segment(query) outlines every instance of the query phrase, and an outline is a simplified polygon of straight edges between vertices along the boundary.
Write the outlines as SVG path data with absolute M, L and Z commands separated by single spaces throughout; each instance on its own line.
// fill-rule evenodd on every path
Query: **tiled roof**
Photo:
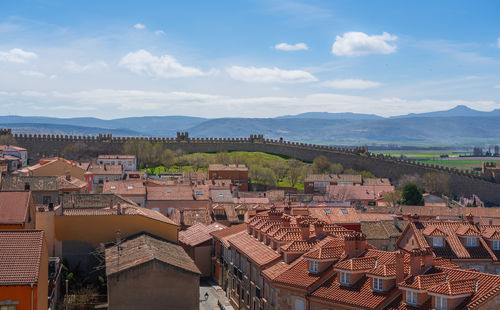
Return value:
M 321 220 L 329 224 L 360 224 L 360 219 L 357 212 L 354 208 L 350 207 L 310 207 L 308 209 L 310 216 Z
M 339 269 L 353 271 L 368 270 L 376 267 L 378 257 L 374 256 L 372 257 L 365 257 L 353 258 L 337 263 L 334 267 L 335 269 Z
M 2 190 L 25 190 L 25 184 L 28 183 L 31 191 L 57 191 L 59 188 L 56 176 L 17 176 L 10 175 L 2 177 Z
M 199 270 L 191 259 L 181 246 L 159 238 L 146 234 L 142 234 L 123 242 L 118 246 L 113 246 L 105 250 L 106 266 L 106 275 L 108 276 L 151 261 L 156 260 L 186 271 L 191 273 L 200 274 Z
M 376 186 L 354 185 L 349 185 L 345 186 L 341 185 L 329 185 L 326 190 L 327 191 L 326 196 L 332 201 L 340 201 L 363 200 L 378 200 L 383 198 L 385 193 L 394 191 L 394 187 L 389 185 L 387 186 Z
M 312 259 L 323 260 L 330 260 L 337 259 L 343 254 L 344 250 L 344 249 L 343 245 L 333 246 L 328 246 L 324 246 L 319 248 L 320 249 L 313 250 L 305 254 L 304 257 Z M 341 240 L 338 241 L 341 242 Z
M 445 236 L 448 235 L 436 226 L 434 225 L 429 225 L 423 230 L 422 231 L 423 234 L 427 236 Z
M 30 192 L 26 191 L 9 191 L 1 192 L 0 190 L 0 224 L 18 224 L 26 222 L 27 218 L 26 218 L 29 214 L 29 205 L 31 197 Z
M 475 227 L 471 227 L 470 225 L 462 225 L 456 230 L 456 234 L 462 236 L 478 236 L 480 235 L 479 231 L 476 230 Z
M 233 201 L 233 197 L 231 191 L 228 189 L 212 189 L 211 192 L 211 198 L 213 202 L 220 203 L 232 203 Z
M 218 223 L 214 223 L 208 226 L 201 223 L 199 223 L 190 227 L 184 231 L 179 231 L 179 241 L 185 244 L 193 247 L 197 245 L 212 239 L 211 232 L 218 231 L 227 227 Z
M 109 181 L 104 183 L 103 188 L 103 193 L 114 193 L 120 195 L 146 196 L 146 188 L 144 185 L 143 181 L 139 180 L 122 180 L 118 181 Z
M 210 235 L 217 239 L 218 239 L 227 247 L 231 246 L 227 240 L 228 239 L 234 235 L 243 231 L 247 231 L 247 227 L 246 224 L 237 224 L 239 225 L 234 225 L 223 229 L 221 230 L 211 232 Z
M 208 185 L 203 186 L 203 185 L 194 187 L 190 185 L 170 185 L 165 186 L 159 186 L 147 187 L 147 200 L 160 201 L 176 201 L 180 200 L 184 201 L 203 200 L 209 200 L 210 194 Z
M 429 292 L 444 295 L 452 296 L 466 294 L 474 294 L 477 282 L 477 278 L 472 278 L 470 279 L 463 279 L 452 281 L 447 282 L 439 285 L 434 286 L 427 291 Z
M 389 221 L 367 222 L 361 222 L 361 230 L 366 236 L 367 240 L 375 240 L 384 239 L 395 238 L 399 237 L 406 226 L 408 221 L 400 220 L 396 220 L 396 226 L 393 220 Z
M 87 183 L 77 178 L 69 176 L 69 181 L 66 176 L 59 176 L 57 179 L 58 186 L 59 190 L 77 189 L 81 189 L 87 187 Z
M 233 202 L 237 204 L 267 204 L 270 202 L 268 197 L 241 197 L 239 198 L 233 198 Z
M 246 255 L 254 262 L 259 266 L 266 265 L 272 262 L 281 258 L 281 255 L 269 247 L 253 237 L 249 235 L 245 230 L 239 233 L 234 235 L 228 239 L 228 242 L 242 253 Z
M 39 278 L 44 232 L 39 230 L 13 230 L 9 231 L 0 231 L 0 285 L 9 285 L 37 283 Z
M 409 288 L 417 290 L 425 290 L 438 285 L 445 283 L 448 279 L 448 273 L 434 273 L 432 274 L 426 274 L 414 276 L 399 284 L 400 287 Z
M 317 181 L 324 182 L 332 182 L 336 183 L 341 182 L 351 182 L 355 184 L 361 184 L 362 182 L 362 176 L 360 175 L 337 174 L 336 174 L 314 174 L 307 176 L 304 182 L 313 182 Z
M 391 185 L 391 183 L 389 179 L 387 178 L 363 178 L 363 185 L 377 186 L 386 185 Z
M 393 220 L 393 216 L 392 214 L 382 213 L 373 213 L 363 212 L 359 212 L 358 215 L 360 222 L 368 222 L 385 221 L 389 221 Z
M 484 229 L 482 233 L 483 237 L 487 238 L 488 239 L 500 239 L 500 227 L 488 227 Z
M 61 204 L 63 208 L 106 208 L 116 204 L 119 202 L 123 204 L 136 205 L 133 201 L 127 199 L 115 194 L 109 193 L 103 194 L 69 194 L 61 196 Z
M 123 166 L 119 165 L 93 165 L 87 170 L 91 173 L 95 175 L 122 175 L 123 173 Z
M 232 164 L 228 165 L 220 164 L 210 164 L 209 167 L 209 171 L 248 171 L 248 168 L 243 164 Z
M 64 158 L 59 157 L 56 157 L 52 158 L 43 158 L 39 160 L 39 163 L 29 167 L 28 168 L 29 171 L 33 171 L 46 166 L 49 165 L 53 164 L 57 162 L 62 162 L 68 165 L 82 169 L 83 171 L 87 170 L 88 166 L 88 163 L 81 163 L 73 161 L 68 160 Z

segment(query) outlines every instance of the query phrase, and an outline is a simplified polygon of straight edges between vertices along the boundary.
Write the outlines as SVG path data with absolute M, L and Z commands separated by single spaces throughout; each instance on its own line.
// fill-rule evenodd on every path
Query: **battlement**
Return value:
M 0 136 L 5 135 L 12 135 L 12 130 L 10 129 L 6 129 L 0 128 Z

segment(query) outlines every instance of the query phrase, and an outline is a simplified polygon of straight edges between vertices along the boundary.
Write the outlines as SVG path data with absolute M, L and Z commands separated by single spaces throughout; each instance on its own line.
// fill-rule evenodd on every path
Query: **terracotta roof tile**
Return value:
M 211 232 L 218 231 L 227 227 L 218 223 L 214 223 L 208 226 L 201 223 L 199 223 L 190 227 L 184 231 L 179 232 L 179 241 L 185 244 L 193 247 L 199 244 L 203 243 L 212 239 Z
M 372 257 L 368 257 L 352 258 L 338 263 L 333 267 L 336 269 L 346 270 L 353 271 L 368 270 L 376 267 L 378 257 L 374 256 Z
M 227 247 L 231 247 L 228 241 L 227 240 L 234 235 L 243 231 L 244 231 L 248 230 L 246 224 L 238 224 L 240 225 L 235 225 L 225 228 L 221 230 L 211 232 L 210 235 L 219 240 Z
M 26 222 L 27 218 L 29 215 L 29 205 L 31 197 L 30 192 L 26 191 L 7 191 L 3 192 L 0 192 L 0 223 L 5 224 L 18 224 Z
M 200 272 L 192 260 L 180 245 L 146 234 L 141 234 L 123 242 L 118 246 L 113 246 L 105 250 L 106 266 L 106 275 L 111 275 L 142 264 L 151 261 L 156 260 L 192 273 L 199 274 Z
M 452 281 L 447 282 L 442 284 L 431 287 L 428 291 L 433 293 L 450 296 L 466 294 L 471 294 L 475 293 L 475 291 L 478 279 L 476 278 L 472 278 L 470 279 L 463 279 Z
M 0 231 L 0 285 L 9 285 L 22 284 L 37 283 L 39 278 L 40 266 L 41 261 L 44 232 L 39 230 L 13 230 L 11 231 Z
M 121 180 L 119 181 L 109 181 L 104 183 L 103 188 L 103 193 L 112 193 L 124 196 L 146 196 L 146 188 L 143 182 L 139 180 Z
M 93 165 L 87 170 L 91 173 L 95 175 L 122 175 L 123 173 L 123 166 L 119 165 Z
M 281 258 L 281 255 L 266 245 L 262 243 L 258 240 L 249 235 L 245 230 L 241 232 L 236 234 L 229 238 L 228 242 L 242 253 L 246 255 L 254 262 L 258 265 L 261 266 L 268 264 Z

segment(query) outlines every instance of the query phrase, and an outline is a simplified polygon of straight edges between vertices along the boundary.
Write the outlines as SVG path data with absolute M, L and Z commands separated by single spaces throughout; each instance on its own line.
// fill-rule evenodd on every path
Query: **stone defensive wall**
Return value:
M 305 161 L 312 162 L 317 156 L 324 155 L 332 162 L 342 164 L 345 169 L 366 170 L 371 172 L 378 177 L 388 177 L 395 183 L 403 175 L 415 174 L 422 175 L 429 172 L 443 173 L 450 176 L 450 188 L 455 196 L 468 196 L 475 194 L 485 201 L 500 206 L 500 183 L 493 182 L 481 174 L 471 173 L 452 168 L 401 159 L 394 157 L 371 153 L 362 148 L 351 149 L 286 141 L 281 140 L 264 139 L 263 135 L 252 135 L 248 138 L 190 138 L 187 132 L 177 133 L 177 137 L 172 138 L 164 137 L 115 137 L 111 135 L 85 136 L 49 135 L 13 134 L 18 145 L 29 150 L 29 160 L 33 162 L 44 156 L 58 156 L 67 145 L 78 143 L 97 150 L 97 154 L 122 154 L 124 143 L 131 140 L 144 140 L 153 143 L 161 143 L 167 148 L 174 150 L 181 150 L 186 153 L 205 152 L 238 151 L 254 151 L 280 155 Z M 11 129 L 0 129 L 0 134 L 11 134 Z

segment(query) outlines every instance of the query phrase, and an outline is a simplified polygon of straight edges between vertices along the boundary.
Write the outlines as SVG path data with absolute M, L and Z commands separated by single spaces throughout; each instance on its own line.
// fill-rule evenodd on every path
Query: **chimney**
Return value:
M 121 215 L 122 211 L 121 204 L 120 202 L 117 202 L 117 215 Z
M 396 280 L 396 284 L 402 282 L 404 279 L 404 273 L 405 275 L 404 266 L 404 253 L 401 251 L 400 251 L 396 253 L 395 258 Z
M 24 190 L 26 191 L 30 191 L 30 185 L 27 181 L 24 185 Z
M 302 241 L 303 240 L 308 240 L 310 236 L 310 225 L 308 220 L 303 220 L 299 225 L 299 227 Z
M 432 249 L 428 248 L 426 248 L 426 249 L 422 251 L 422 262 L 424 266 L 425 269 L 427 269 L 433 266 L 434 264 L 433 257 L 433 253 Z
M 366 236 L 365 234 L 357 232 L 353 232 L 350 234 L 345 236 L 344 239 L 344 249 L 345 253 L 349 258 L 356 257 L 357 257 L 365 251 L 367 247 Z
M 284 207 L 284 214 L 290 215 L 291 213 L 291 207 L 292 206 L 288 205 Z
M 419 249 L 414 249 L 409 251 L 410 257 L 410 274 L 413 276 L 419 275 L 421 272 L 421 261 L 422 251 Z
M 323 233 L 323 229 L 324 223 L 321 221 L 317 221 L 314 225 L 315 232 L 316 238 L 322 235 L 323 235 L 324 231 Z
M 290 223 L 291 221 L 289 217 L 284 217 L 283 220 L 283 227 L 290 227 Z
M 67 181 L 71 181 L 71 172 L 70 171 L 66 171 L 65 173 L 65 177 Z
M 469 224 L 474 225 L 474 216 L 470 213 L 466 215 L 466 219 Z
M 54 205 L 51 201 L 51 203 L 49 203 L 48 208 L 49 211 L 54 211 Z

